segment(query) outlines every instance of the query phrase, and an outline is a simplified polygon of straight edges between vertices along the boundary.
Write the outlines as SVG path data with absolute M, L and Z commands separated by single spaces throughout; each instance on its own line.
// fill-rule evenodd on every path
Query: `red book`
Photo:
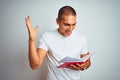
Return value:
M 61 64 L 57 67 L 60 68 L 67 68 L 71 65 L 69 64 L 77 64 L 77 63 L 81 64 L 88 60 L 94 53 L 94 52 L 89 53 L 87 56 L 86 56 L 82 58 L 78 58 L 80 59 L 71 57 L 68 56 L 64 58 L 61 60 L 60 61 Z

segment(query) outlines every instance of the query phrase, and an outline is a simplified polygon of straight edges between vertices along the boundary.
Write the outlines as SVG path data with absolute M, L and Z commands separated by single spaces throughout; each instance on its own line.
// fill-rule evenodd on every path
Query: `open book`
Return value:
M 61 60 L 60 61 L 61 65 L 58 66 L 58 68 L 67 68 L 71 65 L 69 64 L 74 64 L 78 63 L 81 64 L 88 60 L 94 53 L 95 52 L 89 52 L 89 54 L 82 58 L 78 58 L 80 59 L 71 57 L 68 56 L 64 58 Z

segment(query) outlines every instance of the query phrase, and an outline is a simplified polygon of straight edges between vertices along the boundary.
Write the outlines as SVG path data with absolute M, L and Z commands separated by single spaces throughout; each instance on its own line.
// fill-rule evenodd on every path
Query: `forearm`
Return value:
M 29 40 L 28 42 L 29 46 L 29 54 L 28 52 L 29 58 L 29 62 L 32 69 L 36 69 L 39 65 L 40 61 L 39 62 L 39 58 L 36 48 L 36 42 L 34 41 Z

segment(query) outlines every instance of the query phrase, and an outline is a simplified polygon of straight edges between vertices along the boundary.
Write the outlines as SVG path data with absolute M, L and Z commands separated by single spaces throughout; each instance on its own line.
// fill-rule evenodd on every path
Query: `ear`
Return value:
M 57 17 L 56 20 L 56 22 L 59 26 L 60 21 Z

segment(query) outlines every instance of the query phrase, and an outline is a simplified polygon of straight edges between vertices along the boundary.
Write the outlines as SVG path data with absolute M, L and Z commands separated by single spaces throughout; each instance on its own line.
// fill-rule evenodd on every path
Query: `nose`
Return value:
M 68 30 L 71 31 L 73 30 L 73 26 L 69 26 Z

